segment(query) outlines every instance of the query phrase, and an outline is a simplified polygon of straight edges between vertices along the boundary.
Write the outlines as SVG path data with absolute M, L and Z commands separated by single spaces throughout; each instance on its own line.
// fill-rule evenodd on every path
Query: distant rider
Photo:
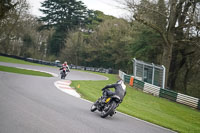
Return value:
M 123 81 L 124 80 L 119 80 L 114 84 L 107 85 L 102 89 L 103 93 L 104 98 L 105 97 L 113 95 L 116 95 L 120 97 L 121 100 L 121 102 L 126 94 L 126 86 Z M 115 92 L 110 91 L 108 88 L 114 88 L 115 90 Z
M 59 69 L 62 70 L 65 68 L 66 68 L 66 71 L 69 72 L 70 72 L 69 66 L 68 65 L 66 61 L 61 65 L 63 66 Z

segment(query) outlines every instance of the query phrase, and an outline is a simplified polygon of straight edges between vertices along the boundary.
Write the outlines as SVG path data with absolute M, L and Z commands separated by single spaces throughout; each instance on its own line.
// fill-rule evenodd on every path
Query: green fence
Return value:
M 172 91 L 164 89 L 163 90 L 161 87 L 159 96 L 165 98 L 170 99 L 168 100 L 176 101 L 178 93 L 177 95 L 177 92 Z
M 199 98 L 198 104 L 198 108 L 200 111 L 200 100 Z
M 138 89 L 142 89 L 143 91 L 144 86 L 144 82 L 136 79 L 134 79 L 133 87 L 137 88 Z
M 131 75 L 124 75 L 124 79 L 125 83 L 129 83 L 130 81 L 130 79 Z
M 143 90 L 144 86 L 144 82 L 136 79 L 134 79 L 133 87 L 135 87 L 135 88 Z M 124 79 L 125 83 L 130 83 L 130 81 L 131 75 L 124 75 Z

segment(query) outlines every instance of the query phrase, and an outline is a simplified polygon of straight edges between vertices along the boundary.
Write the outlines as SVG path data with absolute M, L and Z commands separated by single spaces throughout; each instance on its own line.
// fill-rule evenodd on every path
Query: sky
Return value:
M 104 12 L 104 14 L 109 15 L 116 16 L 114 17 L 121 18 L 119 17 L 125 18 L 123 17 L 127 16 L 127 12 L 126 11 L 119 8 L 120 5 L 116 2 L 114 1 L 116 0 L 81 0 L 87 7 L 88 9 L 97 10 Z M 45 0 L 27 0 L 29 3 L 31 7 L 30 13 L 34 15 L 40 17 L 38 16 L 42 16 L 42 12 L 39 11 L 39 9 L 41 5 L 40 3 L 44 1 Z

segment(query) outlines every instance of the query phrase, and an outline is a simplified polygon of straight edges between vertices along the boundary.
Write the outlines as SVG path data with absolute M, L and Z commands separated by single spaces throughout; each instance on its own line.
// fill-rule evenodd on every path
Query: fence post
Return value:
M 165 86 L 165 70 L 166 72 L 165 67 L 166 66 L 162 65 L 163 71 L 163 80 L 162 87 L 164 90 Z
M 145 67 L 143 63 L 142 66 L 142 70 L 143 68 L 142 73 L 142 81 L 144 81 L 144 67 Z
M 136 61 L 137 61 L 134 57 L 133 62 L 133 66 L 134 70 L 133 68 L 133 74 L 135 78 L 136 76 Z
M 154 86 L 154 74 L 155 70 L 154 63 L 152 63 L 153 68 L 152 77 L 152 83 Z

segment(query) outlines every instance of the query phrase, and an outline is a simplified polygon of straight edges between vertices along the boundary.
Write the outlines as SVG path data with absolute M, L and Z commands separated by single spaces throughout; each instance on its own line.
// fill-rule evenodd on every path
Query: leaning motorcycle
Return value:
M 97 110 L 100 112 L 101 112 L 101 117 L 104 118 L 108 116 L 108 115 L 113 116 L 115 114 L 115 110 L 119 105 L 122 101 L 119 96 L 115 95 L 105 96 L 104 95 L 101 97 L 92 105 L 90 110 L 92 111 L 90 112 L 93 112 Z

